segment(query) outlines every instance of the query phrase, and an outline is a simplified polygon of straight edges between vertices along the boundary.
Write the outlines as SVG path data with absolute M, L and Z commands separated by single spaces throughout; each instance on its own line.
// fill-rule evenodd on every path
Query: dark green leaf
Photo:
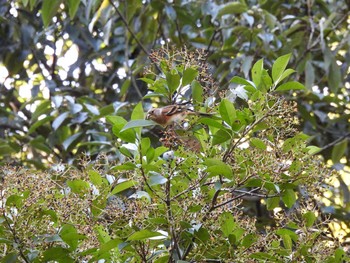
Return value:
M 51 20 L 58 10 L 62 0 L 43 0 L 43 2 L 41 10 L 42 19 L 44 24 L 44 27 L 48 27 L 48 26 L 51 22 Z
M 44 256 L 40 259 L 44 262 L 54 261 L 68 263 L 73 263 L 74 261 L 69 255 L 69 250 L 61 247 L 52 247 L 44 251 L 43 255 Z
M 332 161 L 334 164 L 339 163 L 342 157 L 344 157 L 345 152 L 347 148 L 348 140 L 349 139 L 344 139 L 339 143 L 334 146 L 332 150 Z
M 53 116 L 46 116 L 46 117 L 40 120 L 33 123 L 30 128 L 28 132 L 28 134 L 30 134 L 34 132 L 37 128 L 52 120 L 53 120 Z
M 33 123 L 42 115 L 49 115 L 52 109 L 51 108 L 51 101 L 47 100 L 44 100 L 39 104 L 33 114 L 32 113 L 31 122 Z
M 80 2 L 80 0 L 68 0 L 67 3 L 68 3 L 69 11 L 69 15 L 71 20 L 73 19 L 78 9 Z

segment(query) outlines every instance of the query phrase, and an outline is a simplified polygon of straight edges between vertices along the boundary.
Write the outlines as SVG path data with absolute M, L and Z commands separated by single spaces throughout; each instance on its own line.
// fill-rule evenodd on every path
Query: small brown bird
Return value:
M 184 105 L 169 105 L 164 107 L 158 108 L 153 108 L 149 110 L 146 116 L 146 119 L 151 120 L 163 126 L 167 126 L 171 124 L 180 122 L 184 119 L 189 115 L 208 116 L 212 116 L 212 114 L 193 111 L 186 106 Z

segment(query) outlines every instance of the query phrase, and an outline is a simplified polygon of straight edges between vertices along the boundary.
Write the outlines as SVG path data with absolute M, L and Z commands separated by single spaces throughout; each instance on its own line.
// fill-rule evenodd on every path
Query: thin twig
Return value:
M 346 134 L 340 137 L 334 141 L 322 147 L 321 149 L 318 153 L 322 152 L 323 151 L 328 148 L 333 146 L 345 139 L 348 138 L 349 140 L 350 136 L 350 133 L 346 133 Z
M 119 10 L 112 0 L 109 1 L 117 13 L 120 17 L 125 26 L 129 32 L 133 37 L 139 46 L 143 51 L 143 52 L 149 56 L 149 53 L 140 41 L 135 34 L 131 29 L 128 24 L 127 20 L 125 18 Z

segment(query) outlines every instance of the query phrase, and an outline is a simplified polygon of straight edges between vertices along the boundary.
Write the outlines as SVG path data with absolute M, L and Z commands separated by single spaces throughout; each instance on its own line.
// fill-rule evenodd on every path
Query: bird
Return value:
M 146 120 L 151 120 L 164 127 L 170 125 L 174 123 L 178 123 L 185 119 L 188 115 L 207 116 L 212 116 L 212 114 L 208 113 L 199 112 L 189 109 L 187 106 L 183 105 L 179 105 L 173 104 L 175 105 L 168 105 L 163 107 L 157 108 L 153 108 L 149 110 L 146 116 Z

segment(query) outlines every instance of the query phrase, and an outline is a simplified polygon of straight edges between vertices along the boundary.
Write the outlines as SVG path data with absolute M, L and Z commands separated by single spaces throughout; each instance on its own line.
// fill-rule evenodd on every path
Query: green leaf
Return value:
M 1 259 L 1 263 L 15 263 L 20 261 L 17 261 L 18 255 L 18 254 L 13 252 L 9 253 L 8 253 L 4 252 L 4 254 L 6 253 L 6 256 Z
M 141 101 L 135 107 L 131 115 L 131 121 L 140 120 L 147 121 L 145 120 L 144 119 L 144 112 Z M 138 127 L 134 126 L 135 133 L 138 135 L 138 139 L 141 135 L 141 128 L 139 125 Z M 122 129 L 121 132 L 125 131 L 125 129 Z
M 276 89 L 276 91 L 280 91 L 297 90 L 301 90 L 305 89 L 305 86 L 299 82 L 295 81 L 290 81 L 292 82 L 288 82 L 281 85 Z
M 206 229 L 202 227 L 197 231 L 195 231 L 195 237 L 199 240 L 204 243 L 208 241 L 210 239 L 210 235 L 207 229 Z
M 53 17 L 57 12 L 62 1 L 63 0 L 43 0 L 43 2 L 41 10 L 41 14 L 44 26 L 44 27 L 48 27 L 48 26 L 51 22 L 51 20 Z
M 131 82 L 131 81 L 129 78 L 125 80 L 120 89 L 120 91 L 119 96 L 123 97 L 126 93 L 130 86 Z
M 276 60 L 272 67 L 272 78 L 276 86 L 280 81 L 280 79 L 285 70 L 291 56 L 291 53 L 290 53 L 276 59 Z
M 307 60 L 305 66 L 305 71 L 304 69 L 305 77 L 305 85 L 308 90 L 312 90 L 312 88 L 315 82 L 315 71 L 311 60 Z
M 39 105 L 38 105 L 33 114 L 32 113 L 31 122 L 33 123 L 42 115 L 49 115 L 52 109 L 51 108 L 51 101 L 47 100 L 42 101 Z
M 285 248 L 290 250 L 292 249 L 292 245 L 293 245 L 291 237 L 288 235 L 284 235 L 280 236 L 282 237 L 283 244 Z
M 111 195 L 113 195 L 123 191 L 132 187 L 137 186 L 138 183 L 136 181 L 132 180 L 127 180 L 129 181 L 125 181 L 120 183 L 115 186 L 111 193 Z
M 223 233 L 225 237 L 227 237 L 234 232 L 235 227 L 236 229 L 236 224 L 235 222 L 232 214 L 228 212 L 224 212 L 220 215 L 219 220 L 220 228 Z
M 87 237 L 78 233 L 76 229 L 73 225 L 71 225 L 65 224 L 61 229 L 59 235 L 65 243 L 69 245 L 69 246 L 72 251 L 76 249 L 78 245 L 79 241 L 79 240 L 86 239 Z
M 287 189 L 283 192 L 282 196 L 282 200 L 287 207 L 290 208 L 293 206 L 296 201 L 296 196 L 295 192 L 291 189 Z
M 192 97 L 195 104 L 199 104 L 203 102 L 203 88 L 199 82 L 197 81 L 193 81 L 191 85 L 192 91 Z
M 146 229 L 133 233 L 127 240 L 128 241 L 135 241 L 149 239 L 153 237 L 155 237 L 164 236 L 158 232 L 151 231 Z
M 178 74 L 174 74 L 168 73 L 167 75 L 166 73 L 166 78 L 168 87 L 170 94 L 172 94 L 179 88 L 180 84 L 180 76 Z
M 150 120 L 139 119 L 137 120 L 133 120 L 127 123 L 120 131 L 121 132 L 123 132 L 129 129 L 136 128 L 151 126 L 157 125 L 156 124 L 155 122 Z
M 123 118 L 119 116 L 107 116 L 106 120 L 112 124 L 113 124 L 112 130 L 114 135 L 119 138 L 127 142 L 131 143 L 135 143 L 136 135 L 135 137 L 135 132 L 133 129 L 129 129 L 122 131 L 121 131 L 123 128 L 127 123 L 127 121 Z
M 206 169 L 206 172 L 208 172 L 212 178 L 214 176 L 221 175 L 225 177 L 225 178 L 232 179 L 233 177 L 233 172 L 231 167 L 226 164 L 222 165 L 217 165 L 211 166 Z
M 236 117 L 236 112 L 232 102 L 226 99 L 223 99 L 220 104 L 219 107 L 219 111 L 222 118 L 229 126 L 233 126 L 232 125 Z
M 293 70 L 294 69 L 286 69 L 283 73 L 279 80 L 279 82 L 280 82 L 287 77 L 297 71 Z
M 252 79 L 254 83 L 256 88 L 259 87 L 262 79 L 263 65 L 263 59 L 261 59 L 257 61 L 252 68 L 251 72 L 252 76 Z
M 68 0 L 67 2 L 68 4 L 69 10 L 69 14 L 71 21 L 74 18 L 79 6 L 80 2 L 80 0 Z
M 252 253 L 250 256 L 250 258 L 266 261 L 266 260 L 270 260 L 267 262 L 278 262 L 279 259 L 271 254 L 270 253 L 262 252 L 255 252 L 257 253 Z
M 198 75 L 198 70 L 195 69 L 190 67 L 190 68 L 185 69 L 183 75 L 182 82 L 182 86 L 185 86 L 191 83 Z
M 136 166 L 135 164 L 130 162 L 125 162 L 127 163 L 124 163 L 121 165 L 114 166 L 110 169 L 114 171 L 114 170 L 119 171 L 126 171 L 133 170 L 137 167 Z
M 332 150 L 332 161 L 334 164 L 339 163 L 342 157 L 344 157 L 346 149 L 347 149 L 348 139 L 344 139 L 339 143 L 334 146 Z
M 223 6 L 219 9 L 218 16 L 221 17 L 224 15 L 231 14 L 240 14 L 247 11 L 248 8 L 244 3 L 240 2 L 229 2 L 229 3 L 222 5 Z
M 310 211 L 309 211 L 304 214 L 303 215 L 304 220 L 305 222 L 305 226 L 308 227 L 312 227 L 317 218 L 316 217 L 314 213 Z
M 52 151 L 52 149 L 48 146 L 44 137 L 40 135 L 34 139 L 29 142 L 30 145 L 35 148 L 39 150 L 43 151 L 47 153 L 51 153 Z
M 318 153 L 323 149 L 316 146 L 307 146 L 306 148 L 307 152 L 309 155 L 313 155 Z
M 345 258 L 346 254 L 344 250 L 341 248 L 337 248 L 334 254 L 335 256 L 335 263 L 340 263 L 345 262 L 346 259 Z M 348 260 L 349 260 L 348 256 L 347 259 Z M 330 260 L 329 262 L 331 262 Z
M 135 120 L 144 119 L 144 111 L 142 105 L 142 104 L 140 101 L 135 107 L 131 115 L 131 120 Z
M 67 181 L 67 185 L 69 186 L 72 191 L 73 192 L 79 194 L 86 192 L 90 190 L 90 186 L 89 183 L 80 179 L 75 179 L 77 180 L 69 180 Z
M 79 133 L 73 134 L 73 135 L 68 137 L 62 144 L 65 150 L 68 151 L 68 149 L 69 149 L 75 146 L 80 140 L 80 139 L 83 135 L 83 133 L 81 132 L 77 132 Z
M 224 129 L 220 129 L 214 134 L 212 142 L 214 146 L 215 145 L 216 145 L 227 141 L 231 139 L 232 135 L 231 134 L 228 130 Z
M 276 234 L 282 237 L 282 236 L 286 235 L 290 236 L 293 241 L 297 242 L 298 240 L 298 235 L 293 231 L 289 229 L 285 228 L 281 228 L 276 230 Z
M 149 184 L 150 186 L 159 185 L 166 183 L 169 180 L 167 179 L 161 175 L 159 174 L 154 174 L 149 177 Z
M 341 82 L 342 84 L 342 79 L 340 67 L 338 66 L 336 61 L 334 57 L 333 56 L 328 72 L 328 80 L 329 86 L 332 92 L 337 93 L 339 89 Z
M 200 117 L 199 122 L 209 126 L 214 127 L 220 129 L 224 129 L 224 127 L 221 123 L 217 121 L 212 118 L 203 117 L 205 118 L 201 118 Z
M 46 117 L 38 121 L 34 122 L 34 124 L 32 124 L 28 131 L 28 134 L 30 134 L 34 132 L 37 128 L 50 121 L 53 120 L 53 116 L 46 116 Z
M 96 233 L 97 231 L 97 236 L 100 243 L 100 244 L 104 244 L 110 241 L 111 239 L 111 238 L 108 232 L 107 233 L 104 227 L 105 226 L 99 225 L 94 225 L 96 226 L 95 229 Z
M 235 83 L 248 86 L 252 86 L 252 87 L 256 88 L 256 86 L 254 82 L 247 80 L 241 77 L 235 76 L 230 80 L 231 83 Z
M 103 184 L 103 180 L 101 176 L 97 171 L 93 170 L 89 170 L 88 173 L 90 179 L 93 185 L 94 184 L 95 186 L 99 186 Z
M 267 147 L 263 140 L 262 140 L 258 138 L 251 138 L 250 141 L 251 145 L 252 145 L 259 149 L 266 150 Z
M 52 247 L 44 251 L 43 255 L 44 256 L 39 259 L 43 262 L 47 262 L 52 261 L 68 263 L 73 263 L 74 261 L 69 255 L 70 251 L 69 250 L 62 247 Z
M 69 116 L 69 112 L 64 112 L 62 113 L 57 117 L 55 119 L 52 123 L 52 128 L 55 130 L 57 130 L 67 118 Z
M 123 242 L 123 240 L 119 239 L 114 239 L 107 241 L 108 242 L 102 244 L 99 251 L 99 255 L 101 255 L 113 249 L 119 247 L 117 246 Z
M 281 197 L 271 197 L 273 198 L 269 198 L 266 200 L 267 208 L 268 210 L 272 210 L 277 207 L 279 206 L 280 198 Z
M 257 238 L 256 234 L 250 233 L 252 234 L 248 234 L 242 239 L 242 243 L 241 243 L 243 247 L 248 248 L 257 241 Z

